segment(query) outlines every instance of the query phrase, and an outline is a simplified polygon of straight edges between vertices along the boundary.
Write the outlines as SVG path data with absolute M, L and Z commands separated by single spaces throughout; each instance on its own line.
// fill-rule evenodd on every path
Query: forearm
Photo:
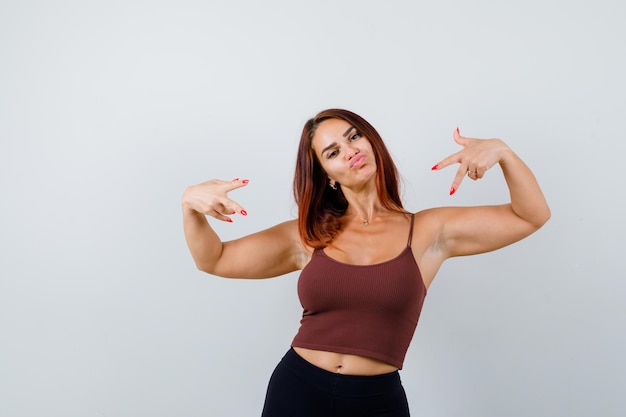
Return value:
M 542 226 L 550 217 L 550 210 L 539 185 L 533 173 L 529 168 L 512 150 L 508 149 L 499 163 L 502 169 L 510 194 L 512 208 L 516 215 L 538 228 Z
M 212 270 L 220 256 L 222 251 L 222 241 L 211 227 L 205 215 L 183 205 L 183 224 L 185 236 L 188 247 L 198 269 L 207 272 Z

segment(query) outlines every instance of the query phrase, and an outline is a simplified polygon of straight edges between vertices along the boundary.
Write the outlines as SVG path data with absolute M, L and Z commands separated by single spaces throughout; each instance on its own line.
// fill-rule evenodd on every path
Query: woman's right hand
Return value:
M 245 216 L 247 213 L 241 205 L 229 198 L 227 194 L 233 190 L 247 185 L 249 181 L 245 180 L 235 179 L 231 181 L 226 181 L 213 179 L 200 184 L 188 187 L 184 192 L 182 200 L 183 208 L 189 209 L 215 218 L 227 222 L 233 222 L 229 216 L 238 213 Z

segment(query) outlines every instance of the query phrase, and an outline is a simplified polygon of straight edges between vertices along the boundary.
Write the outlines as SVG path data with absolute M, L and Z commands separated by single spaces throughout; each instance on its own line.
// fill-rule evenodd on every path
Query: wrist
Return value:
M 196 212 L 196 211 L 192 206 L 191 196 L 191 191 L 192 187 L 187 187 L 183 193 L 181 200 L 181 205 L 183 209 L 184 210 L 190 212 Z
M 499 146 L 499 157 L 498 162 L 501 166 L 505 164 L 515 157 L 514 153 L 511 149 L 503 140 L 499 139 L 493 139 L 498 142 Z

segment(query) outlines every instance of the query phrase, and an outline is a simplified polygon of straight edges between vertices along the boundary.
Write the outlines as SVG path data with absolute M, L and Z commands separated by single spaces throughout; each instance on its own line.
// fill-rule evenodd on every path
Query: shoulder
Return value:
M 415 213 L 414 228 L 415 233 L 425 234 L 431 239 L 433 243 L 441 243 L 441 240 L 453 229 L 458 225 L 468 222 L 467 215 L 473 211 L 481 208 L 479 207 L 470 207 L 445 206 L 441 207 L 429 208 Z
M 420 228 L 418 229 L 428 228 L 432 228 L 440 224 L 440 223 L 445 216 L 445 208 L 430 208 L 419 211 L 413 213 L 414 223 L 414 228 Z
M 245 244 L 247 248 L 262 248 L 270 250 L 279 250 L 285 252 L 294 252 L 301 246 L 300 241 L 297 222 L 296 220 L 289 220 L 274 225 L 232 241 L 225 243 L 234 244 Z
M 439 207 L 435 208 L 430 208 L 419 211 L 413 214 L 413 230 L 414 242 L 421 242 L 422 249 L 437 247 L 440 242 L 441 236 L 446 220 L 449 215 L 447 207 Z
M 415 213 L 414 215 L 412 248 L 413 254 L 419 267 L 426 288 L 429 287 L 441 265 L 446 257 L 445 246 L 442 237 L 442 232 L 445 221 L 445 210 L 438 208 L 430 208 Z
M 294 219 L 285 221 L 276 225 L 270 229 L 276 234 L 276 236 L 288 243 L 291 248 L 291 253 L 296 259 L 300 270 L 308 263 L 313 253 L 314 249 L 306 245 L 303 241 L 300 234 L 298 224 L 298 219 Z
M 246 278 L 267 278 L 282 275 L 302 268 L 310 257 L 301 241 L 298 234 L 297 221 L 289 220 L 231 241 L 224 242 L 220 259 L 220 267 L 211 272 L 216 276 Z
M 415 223 L 419 223 L 423 226 L 428 225 L 431 227 L 440 227 L 454 217 L 463 215 L 467 209 L 466 207 L 448 206 L 438 207 L 430 208 L 419 211 L 414 214 L 415 219 Z
M 298 226 L 298 221 L 294 219 L 282 222 L 268 228 L 257 233 L 273 238 L 271 239 L 279 239 L 287 243 L 295 244 L 301 240 L 299 235 Z
M 291 219 L 293 220 L 288 220 L 277 224 L 273 227 L 275 228 L 289 234 L 297 234 L 298 232 L 298 220 L 296 219 Z

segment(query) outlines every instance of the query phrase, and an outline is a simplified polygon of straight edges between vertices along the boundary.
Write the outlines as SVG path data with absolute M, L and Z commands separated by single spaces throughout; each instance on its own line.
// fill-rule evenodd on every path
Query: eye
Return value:
M 334 151 L 327 152 L 326 156 L 328 160 L 329 159 L 334 158 L 338 153 L 338 151 L 336 150 L 332 150 Z
M 360 138 L 361 136 L 362 135 L 358 132 L 355 133 L 355 134 L 351 136 L 349 140 L 352 141 L 354 141 Z

